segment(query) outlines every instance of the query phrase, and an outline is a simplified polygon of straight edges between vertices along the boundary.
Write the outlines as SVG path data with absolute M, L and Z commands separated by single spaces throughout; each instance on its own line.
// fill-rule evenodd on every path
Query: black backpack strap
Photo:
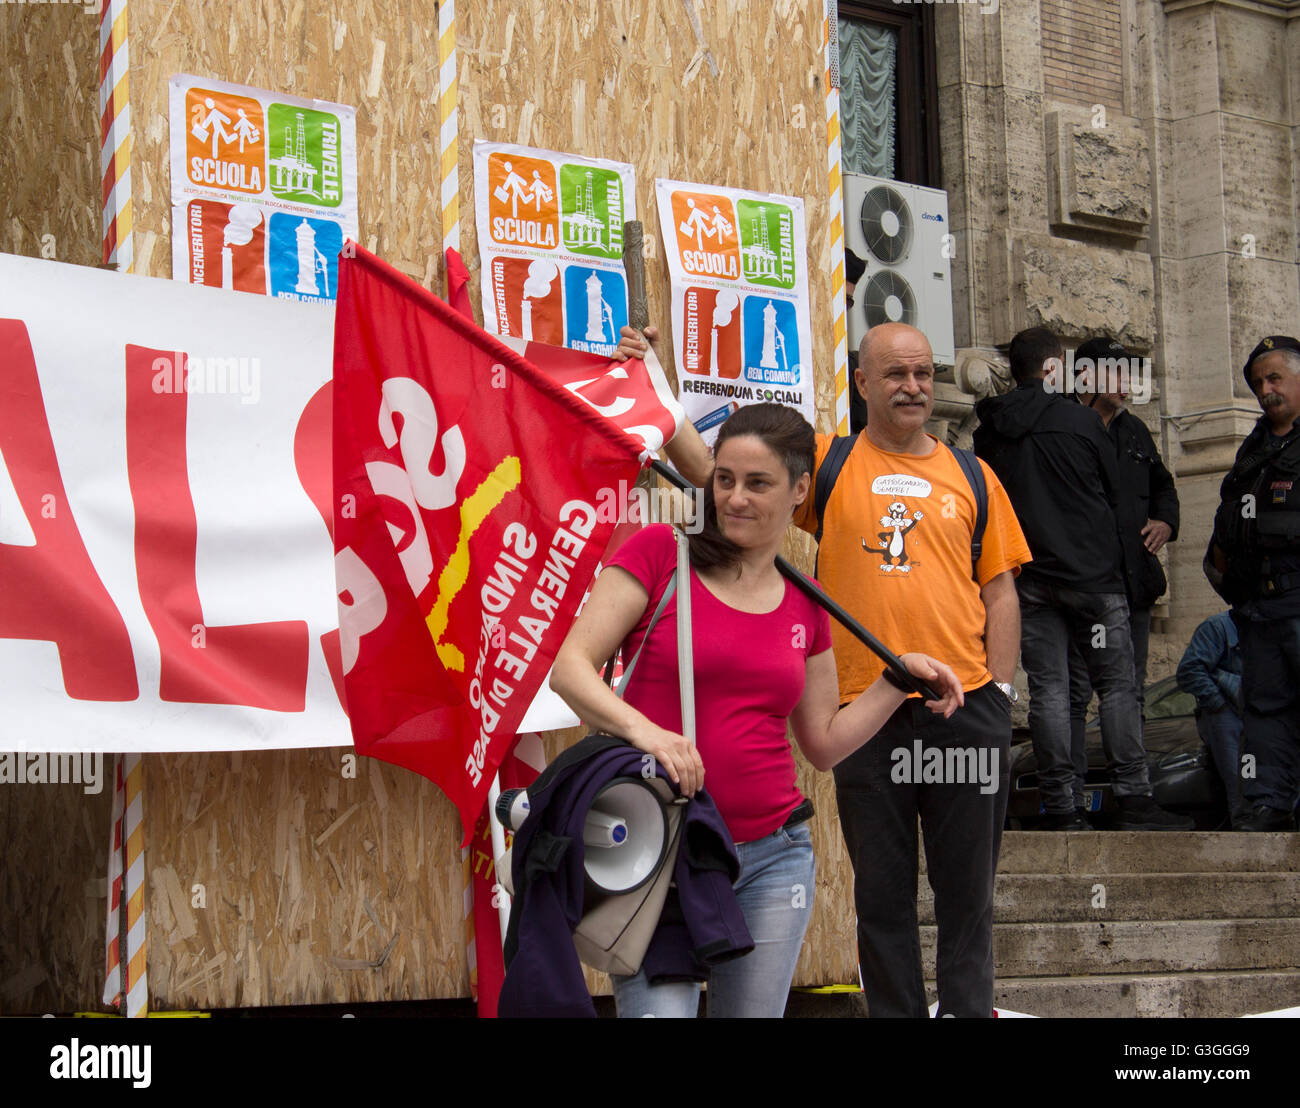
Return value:
M 815 540 L 820 544 L 823 532 L 825 511 L 832 491 L 839 476 L 856 441 L 857 435 L 833 437 L 827 453 L 817 471 L 815 486 L 815 498 L 814 503 L 817 522 Z
M 982 542 L 988 519 L 988 493 L 982 468 L 975 454 L 967 450 L 953 447 L 949 447 L 959 464 L 970 486 L 976 502 L 976 519 L 971 541 L 972 576 L 978 581 L 976 567 L 982 552 Z

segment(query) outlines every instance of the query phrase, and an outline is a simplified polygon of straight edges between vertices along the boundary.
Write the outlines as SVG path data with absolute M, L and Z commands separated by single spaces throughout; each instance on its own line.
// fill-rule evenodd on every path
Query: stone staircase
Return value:
M 995 930 L 996 1005 L 1031 1015 L 1109 1017 L 1158 1016 L 1225 1017 L 1300 1005 L 1300 834 L 1076 832 L 1009 832 L 1004 834 L 996 889 Z M 931 890 L 923 877 L 919 885 L 923 958 L 932 1002 L 936 935 Z

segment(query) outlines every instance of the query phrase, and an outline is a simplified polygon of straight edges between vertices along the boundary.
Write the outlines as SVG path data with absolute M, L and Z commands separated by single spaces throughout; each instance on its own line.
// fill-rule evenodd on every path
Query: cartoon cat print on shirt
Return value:
M 879 530 L 860 539 L 863 552 L 868 556 L 880 558 L 879 571 L 901 578 L 922 567 L 915 528 L 927 515 L 929 501 L 934 490 L 930 481 L 913 473 L 877 473 L 872 479 L 871 494 L 887 499 L 876 501 L 876 505 L 884 504 L 884 513 L 877 520 Z
M 868 545 L 866 538 L 861 539 L 863 547 L 867 552 L 880 555 L 883 559 L 880 569 L 887 573 L 895 571 L 906 573 L 911 571 L 905 537 L 925 515 L 918 508 L 909 520 L 907 506 L 899 500 L 889 504 L 887 515 L 880 517 L 879 524 L 884 529 L 877 533 L 877 549 L 873 551 Z

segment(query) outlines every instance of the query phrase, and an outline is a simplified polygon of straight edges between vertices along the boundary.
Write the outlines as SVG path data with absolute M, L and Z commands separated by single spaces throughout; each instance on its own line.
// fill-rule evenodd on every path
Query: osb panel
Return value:
M 246 1006 L 466 996 L 469 991 L 462 929 L 458 826 L 452 805 L 422 777 L 359 758 L 354 780 L 340 775 L 341 749 L 264 754 L 150 757 L 146 762 L 146 847 L 149 881 L 151 1002 L 165 1008 Z M 137 272 L 171 276 L 168 80 L 183 72 L 356 107 L 359 224 L 362 243 L 423 284 L 434 284 L 441 247 L 438 194 L 437 8 L 434 0 L 407 0 L 401 5 L 243 0 L 179 4 L 166 0 L 132 0 L 131 24 Z M 194 884 L 204 885 L 205 909 L 192 908 Z
M 459 7 L 462 242 L 477 287 L 479 261 L 473 233 L 472 139 L 476 137 L 627 161 L 637 168 L 637 211 L 656 247 L 645 267 L 651 319 L 669 336 L 669 282 L 654 203 L 654 178 L 672 178 L 795 195 L 805 203 L 819 427 L 832 426 L 833 385 L 826 134 L 821 41 L 823 4 L 815 0 L 571 0 L 559 6 L 548 0 L 461 0 Z M 838 827 L 832 777 L 812 770 L 801 762 L 800 784 L 819 809 L 813 830 L 818 862 L 816 909 L 796 976 L 798 985 L 856 981 L 852 875 Z M 811 543 L 799 535 L 786 553 L 810 570 Z
M 444 998 L 469 995 L 462 925 L 458 826 L 452 806 L 432 784 L 415 774 L 366 758 L 355 758 L 354 776 L 349 776 L 350 751 L 339 749 L 148 756 L 145 760 L 145 811 L 149 925 L 148 973 L 151 1005 L 164 1010 Z
M 457 5 L 460 70 L 462 243 L 477 289 L 478 257 L 473 231 L 472 143 L 475 137 L 627 161 L 637 170 L 637 210 L 656 252 L 647 261 L 646 280 L 651 319 L 668 334 L 668 278 L 654 204 L 654 179 L 671 178 L 783 193 L 804 199 L 808 237 L 812 322 L 820 423 L 830 427 L 833 403 L 826 132 L 821 41 L 823 4 L 818 0 L 565 0 L 463 0 Z
M 454 813 L 441 793 L 414 775 L 360 759 L 355 780 L 340 775 L 341 751 L 153 756 L 146 760 L 146 859 L 150 877 L 150 992 L 154 1005 L 168 1009 L 467 996 Z M 796 194 L 806 201 L 811 273 L 828 270 L 819 4 L 812 0 L 685 5 L 679 0 L 587 0 L 565 6 L 562 21 L 546 3 L 462 0 L 460 13 L 463 243 L 471 267 L 478 268 L 472 228 L 472 140 L 479 136 L 625 159 L 637 166 L 641 216 L 656 239 L 652 180 L 667 176 Z M 132 0 L 137 269 L 157 276 L 170 274 L 167 80 L 178 71 L 356 105 L 361 238 L 372 250 L 428 285 L 438 274 L 436 10 L 429 0 L 403 6 L 351 5 L 340 20 L 323 4 L 236 3 L 180 5 L 160 0 Z M 818 906 L 797 979 L 806 984 L 853 980 L 851 877 L 838 836 L 831 778 L 805 770 L 802 785 L 817 802 Z M 830 367 L 829 279 L 811 283 L 816 365 Z M 666 331 L 667 279 L 660 248 L 647 262 L 652 315 Z M 821 423 L 828 426 L 833 399 L 828 368 L 817 380 Z M 808 543 L 798 539 L 798 561 L 809 566 Z M 687 8 L 702 20 L 698 40 Z M 204 908 L 193 907 L 200 884 Z
M 104 982 L 105 891 L 112 793 L 112 756 L 103 757 L 99 793 L 87 794 L 81 784 L 0 784 L 0 842 L 5 843 L 0 872 L 0 1015 L 63 1013 L 83 1009 L 98 1009 Z
M 76 264 L 98 265 L 101 260 L 100 142 L 98 128 L 98 19 L 80 4 L 4 4 L 0 6 L 0 190 L 0 252 L 55 259 Z
M 403 0 L 399 3 L 357 0 L 341 5 L 314 0 L 205 0 L 185 4 L 170 0 L 130 0 L 131 104 L 135 139 L 133 177 L 138 274 L 171 276 L 168 80 L 176 73 L 189 73 L 294 95 L 345 103 L 356 107 L 360 242 L 395 266 L 428 286 L 438 270 L 441 239 L 438 182 L 437 10 L 435 0 Z

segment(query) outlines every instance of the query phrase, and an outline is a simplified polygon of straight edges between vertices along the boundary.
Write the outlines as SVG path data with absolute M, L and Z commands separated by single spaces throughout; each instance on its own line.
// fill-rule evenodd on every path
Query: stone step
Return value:
M 1173 873 L 1272 872 L 1300 872 L 1300 833 L 1185 832 L 1175 833 L 1139 832 L 1058 832 L 1026 831 L 1003 834 L 998 868 L 1000 873 L 1038 874 Z M 920 866 L 926 866 L 922 849 Z
M 1136 920 L 1147 920 L 1154 916 L 1167 920 L 1208 920 L 1286 918 L 1300 916 L 1300 877 L 1293 873 L 1214 873 L 998 874 L 995 885 L 995 924 Z M 934 924 L 933 893 L 924 879 L 918 887 L 918 913 L 921 924 Z
M 1076 1017 L 1105 1018 L 1160 1017 L 1221 1018 L 1255 1014 L 1300 1005 L 1300 972 L 1266 970 L 1133 976 L 1108 975 L 1066 978 L 1001 978 L 995 981 L 995 1005 L 1009 1010 L 1042 1017 Z
M 1250 970 L 1202 973 L 1042 978 L 1002 978 L 995 981 L 994 1004 L 1003 1010 L 1045 1018 L 1128 1018 L 1143 1017 L 1232 1018 L 1300 1006 L 1300 971 Z M 858 1018 L 868 1015 L 861 992 L 818 993 L 812 990 L 792 990 L 785 1018 Z M 935 981 L 926 981 L 927 1005 L 937 1001 Z
M 1300 970 L 1300 919 L 1229 919 L 1051 923 L 1007 923 L 994 925 L 995 974 L 998 978 L 1043 977 L 1069 977 L 1091 975 L 1198 973 L 1243 969 Z M 925 976 L 934 977 L 936 926 L 919 928 Z

